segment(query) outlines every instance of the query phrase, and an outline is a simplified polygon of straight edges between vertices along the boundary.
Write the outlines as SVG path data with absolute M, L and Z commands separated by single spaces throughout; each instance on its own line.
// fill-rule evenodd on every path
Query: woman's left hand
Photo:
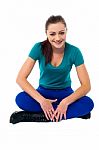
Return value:
M 63 115 L 65 120 L 66 118 L 66 114 L 68 106 L 66 103 L 66 100 L 63 99 L 60 103 L 57 108 L 54 112 L 52 119 L 53 122 L 55 117 L 56 118 L 56 122 L 60 121 L 61 120 L 62 120 Z

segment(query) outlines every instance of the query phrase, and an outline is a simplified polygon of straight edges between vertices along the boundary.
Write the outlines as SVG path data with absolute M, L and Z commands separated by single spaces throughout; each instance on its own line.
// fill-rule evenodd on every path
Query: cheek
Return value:
M 66 35 L 65 36 L 64 34 L 63 39 L 66 39 Z
M 53 40 L 53 37 L 49 36 L 47 36 L 49 40 L 49 41 Z

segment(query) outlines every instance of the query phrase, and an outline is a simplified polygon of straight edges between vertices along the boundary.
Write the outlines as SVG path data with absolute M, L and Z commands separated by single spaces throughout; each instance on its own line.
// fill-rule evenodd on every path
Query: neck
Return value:
M 54 53 L 59 53 L 60 54 L 64 52 L 65 44 L 60 48 L 56 48 L 52 46 L 52 49 Z

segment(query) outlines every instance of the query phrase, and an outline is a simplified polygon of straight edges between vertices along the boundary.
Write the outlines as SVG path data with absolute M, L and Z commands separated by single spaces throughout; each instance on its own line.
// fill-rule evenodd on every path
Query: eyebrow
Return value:
M 51 31 L 48 33 L 55 33 L 57 32 Z M 65 30 L 61 30 L 58 32 L 63 32 L 64 31 L 65 33 Z

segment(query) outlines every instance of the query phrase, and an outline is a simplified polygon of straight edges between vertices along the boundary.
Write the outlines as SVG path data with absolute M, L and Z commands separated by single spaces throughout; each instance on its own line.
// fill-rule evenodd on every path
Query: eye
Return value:
M 60 32 L 61 35 L 64 35 L 66 33 L 64 32 Z
M 53 36 L 56 34 L 54 33 L 49 34 L 52 36 Z

